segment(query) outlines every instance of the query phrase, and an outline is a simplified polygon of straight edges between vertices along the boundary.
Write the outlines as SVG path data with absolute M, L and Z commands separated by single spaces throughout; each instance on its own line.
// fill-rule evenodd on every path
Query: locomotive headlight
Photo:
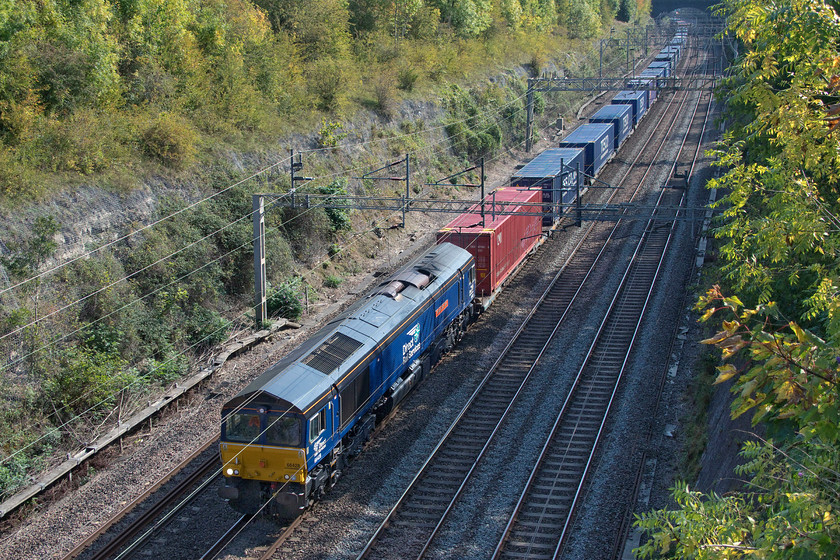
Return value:
M 233 474 L 235 475 L 239 475 L 239 470 L 237 469 L 235 469 Z
M 284 479 L 287 480 L 291 479 L 290 478 L 290 477 L 287 473 L 285 476 L 284 474 Z
M 226 472 L 229 476 L 230 476 L 234 474 L 234 469 L 230 468 L 228 468 Z

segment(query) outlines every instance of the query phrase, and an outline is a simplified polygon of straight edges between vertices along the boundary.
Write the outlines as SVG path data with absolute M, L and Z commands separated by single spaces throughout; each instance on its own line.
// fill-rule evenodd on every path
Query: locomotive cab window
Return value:
M 226 429 L 225 435 L 228 440 L 240 442 L 250 442 L 255 441 L 259 438 L 261 431 L 260 415 L 256 413 L 251 413 L 246 412 L 232 414 L 228 417 L 225 423 Z
M 474 283 L 475 281 L 475 267 L 470 267 L 469 272 L 469 281 L 470 283 Z
M 269 417 L 266 432 L 266 443 L 270 445 L 289 446 L 300 446 L 301 434 L 301 422 L 299 418 L 287 415 L 274 415 Z
M 326 428 L 326 408 L 324 408 L 315 415 L 310 418 L 309 423 L 309 441 L 312 442 L 318 438 L 323 433 Z

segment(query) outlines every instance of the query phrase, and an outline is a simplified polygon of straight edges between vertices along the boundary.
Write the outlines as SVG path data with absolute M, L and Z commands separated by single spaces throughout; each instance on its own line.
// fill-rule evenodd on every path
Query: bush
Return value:
M 180 168 L 187 166 L 192 162 L 196 154 L 198 136 L 189 124 L 181 117 L 168 113 L 163 113 L 142 135 L 142 144 L 144 152 L 150 157 L 169 167 Z
M 6 499 L 12 495 L 19 489 L 25 486 L 30 481 L 29 472 L 33 466 L 32 462 L 26 453 L 21 452 L 11 458 L 3 457 L 3 461 L 0 465 L 0 500 Z
M 189 360 L 182 354 L 171 354 L 160 360 L 150 359 L 147 363 L 142 376 L 160 384 L 166 384 L 176 380 L 187 372 L 189 365 Z
M 308 79 L 308 87 L 316 99 L 316 106 L 319 110 L 331 112 L 337 111 L 344 105 L 349 80 L 347 70 L 344 64 L 330 59 L 322 59 L 313 64 L 310 68 Z
M 405 91 L 410 92 L 414 89 L 415 84 L 419 77 L 418 71 L 417 73 L 411 65 L 405 65 L 399 69 L 397 78 L 398 82 L 398 88 Z
M 334 208 L 324 208 L 329 219 L 331 226 L 333 232 L 350 229 L 351 227 L 349 216 L 349 210 Z M 347 182 L 345 178 L 335 180 L 328 185 L 319 187 L 317 191 L 321 194 L 334 195 L 347 195 Z M 327 203 L 332 201 L 341 202 L 342 198 L 336 197 L 327 199 Z
M 126 363 L 116 354 L 103 353 L 85 349 L 75 349 L 69 348 L 63 351 L 59 371 L 44 384 L 45 410 L 51 413 L 54 407 L 59 410 L 59 415 L 66 418 L 76 414 L 87 413 L 96 414 L 111 407 L 120 391 L 138 381 L 136 371 L 128 368 Z
M 339 142 L 347 136 L 347 133 L 343 132 L 343 125 L 338 122 L 329 121 L 325 118 L 322 118 L 318 141 L 320 148 L 330 148 L 337 147 Z
M 389 74 L 378 77 L 374 85 L 374 91 L 376 99 L 376 109 L 382 116 L 388 119 L 393 119 L 397 114 L 397 103 L 393 77 Z
M 128 157 L 127 145 L 129 136 L 119 130 L 121 118 L 115 113 L 84 109 L 75 111 L 67 120 L 56 121 L 45 131 L 37 143 L 43 165 L 54 171 L 68 171 L 88 175 L 106 170 L 116 162 L 124 160 Z
M 301 316 L 303 312 L 303 305 L 301 302 L 301 282 L 299 278 L 292 278 L 283 283 L 275 290 L 269 290 L 267 301 L 268 314 L 273 317 L 278 316 L 293 320 L 298 320 Z
M 210 310 L 200 306 L 194 306 L 184 326 L 187 333 L 187 342 L 191 345 L 199 349 L 212 347 L 224 341 L 227 337 L 232 325 L 231 321 L 220 315 L 218 312 Z
M 345 280 L 339 276 L 331 275 L 327 275 L 324 280 L 324 285 L 328 288 L 333 288 L 331 289 L 338 288 Z

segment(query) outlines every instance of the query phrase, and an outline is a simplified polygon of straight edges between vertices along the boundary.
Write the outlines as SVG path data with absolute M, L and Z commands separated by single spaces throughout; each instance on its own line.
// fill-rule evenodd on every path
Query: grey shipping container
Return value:
M 613 133 L 614 137 L 614 146 L 616 150 L 621 146 L 628 135 L 632 132 L 633 126 L 632 109 L 629 105 L 621 104 L 605 105 L 589 118 L 589 123 L 612 123 L 614 127 Z
M 678 62 L 680 58 L 681 51 L 681 47 L 673 45 L 671 46 L 667 46 L 660 50 L 660 54 L 670 54 L 674 56 L 676 61 Z
M 647 91 L 643 90 L 626 90 L 618 93 L 613 99 L 611 103 L 614 104 L 630 104 L 633 109 L 634 126 L 637 126 L 647 109 L 647 99 L 648 101 Z
M 585 171 L 588 176 L 596 176 L 614 152 L 613 125 L 602 123 L 582 124 L 559 143 L 560 148 L 584 148 Z
M 543 218 L 542 225 L 551 226 L 555 220 L 552 215 L 555 211 L 562 212 L 563 208 L 557 205 L 562 204 L 569 204 L 574 202 L 577 191 L 578 179 L 578 170 L 583 174 L 585 170 L 585 163 L 584 150 L 580 148 L 552 148 L 544 151 L 511 176 L 511 186 L 516 187 L 541 188 L 542 192 L 543 209 L 546 214 Z

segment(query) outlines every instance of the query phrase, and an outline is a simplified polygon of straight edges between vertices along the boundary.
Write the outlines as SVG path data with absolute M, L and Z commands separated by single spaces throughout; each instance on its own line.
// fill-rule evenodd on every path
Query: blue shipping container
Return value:
M 617 151 L 624 141 L 631 132 L 633 127 L 632 109 L 629 105 L 621 104 L 615 105 L 605 105 L 589 118 L 589 123 L 612 123 L 614 127 L 613 131 L 614 139 L 614 146 Z
M 655 57 L 654 62 L 668 63 L 669 74 L 674 74 L 676 67 L 676 59 L 674 54 L 670 53 L 660 53 Z
M 665 72 L 665 77 L 669 77 L 671 74 L 670 67 L 670 63 L 666 61 L 662 62 L 654 61 L 649 64 L 647 68 L 655 70 L 655 69 L 662 68 Z
M 669 54 L 673 56 L 676 62 L 678 62 L 680 58 L 681 50 L 680 46 L 667 46 L 660 50 L 660 54 Z
M 634 126 L 637 126 L 647 109 L 647 99 L 648 101 L 647 91 L 643 90 L 635 90 L 631 91 L 627 90 L 618 93 L 612 100 L 612 104 L 628 104 L 632 106 L 633 114 Z
M 596 176 L 614 152 L 613 125 L 601 123 L 582 124 L 559 143 L 560 148 L 584 148 L 585 172 L 588 176 Z
M 551 214 L 556 211 L 562 212 L 562 208 L 557 208 L 557 204 L 567 204 L 574 202 L 577 191 L 578 179 L 578 170 L 583 174 L 585 170 L 585 163 L 584 150 L 580 148 L 552 148 L 544 151 L 511 176 L 511 186 L 516 187 L 541 188 L 542 192 L 543 209 L 546 214 L 543 218 L 542 225 L 551 226 L 555 220 Z
M 655 76 L 646 75 L 648 76 L 640 76 L 627 81 L 626 87 L 633 89 L 643 89 L 647 90 L 648 97 L 647 102 L 648 108 L 650 108 L 656 99 L 658 94 L 657 88 L 661 86 Z
M 643 77 L 651 78 L 655 78 L 657 83 L 658 88 L 666 87 L 667 81 L 665 78 L 665 70 L 662 68 L 646 68 L 640 75 Z

